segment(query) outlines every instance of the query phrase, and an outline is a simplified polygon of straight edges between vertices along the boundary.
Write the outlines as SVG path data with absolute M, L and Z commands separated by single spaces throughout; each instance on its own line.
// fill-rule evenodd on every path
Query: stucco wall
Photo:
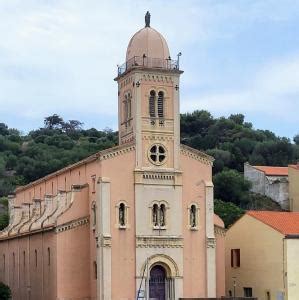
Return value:
M 182 201 L 183 213 L 182 223 L 183 221 L 184 251 L 184 297 L 188 298 L 197 297 L 205 297 L 207 285 L 206 276 L 206 219 L 205 210 L 206 212 L 205 192 L 203 180 L 210 181 L 212 176 L 211 171 L 211 167 L 182 154 L 181 156 L 181 166 L 183 173 L 183 197 Z M 192 203 L 197 203 L 199 208 L 199 223 L 198 230 L 193 231 L 189 229 L 188 207 Z
M 287 294 L 287 300 L 296 300 L 298 299 L 299 291 L 299 262 L 298 258 L 299 250 L 299 238 L 294 238 L 296 239 L 286 239 L 285 242 L 285 246 L 286 254 L 285 252 L 286 264 L 286 270 L 287 278 L 286 282 Z
M 39 299 L 56 300 L 56 238 L 54 232 L 44 232 L 46 233 L 32 235 L 15 239 L 0 241 L 0 258 L 1 256 L 0 281 L 1 281 L 9 285 L 12 289 L 13 299 L 18 300 L 28 299 L 30 294 L 31 299 Z M 5 271 L 4 268 L 4 255 L 5 257 Z M 15 256 L 15 264 L 13 261 L 13 256 Z M 49 259 L 49 252 L 50 254 L 50 262 Z
M 264 195 L 265 193 L 265 176 L 263 172 L 258 170 L 247 163 L 245 163 L 244 166 L 244 178 L 248 180 L 252 183 L 251 190 L 252 192 L 262 194 Z
M 284 285 L 283 276 L 284 272 L 283 265 L 283 235 L 263 223 L 248 215 L 244 215 L 241 219 L 234 224 L 226 233 L 225 244 L 226 280 L 226 292 L 228 296 L 229 290 L 233 292 L 233 277 L 235 277 L 236 285 L 236 296 L 244 296 L 243 287 L 252 287 L 254 297 L 258 297 L 259 300 L 266 300 L 266 292 L 269 290 L 274 300 L 278 292 L 284 291 Z M 231 249 L 240 249 L 240 268 L 231 268 Z
M 299 168 L 297 167 L 294 168 L 294 167 L 289 166 L 288 170 L 289 176 L 289 192 L 290 206 L 290 210 L 293 211 L 299 211 Z

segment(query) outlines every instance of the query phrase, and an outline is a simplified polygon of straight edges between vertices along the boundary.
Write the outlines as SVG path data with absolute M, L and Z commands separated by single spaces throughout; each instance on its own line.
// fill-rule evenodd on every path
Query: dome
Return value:
M 144 28 L 140 30 L 136 33 L 134 35 L 131 39 L 128 46 L 126 56 L 126 61 L 127 61 L 135 56 L 141 57 L 145 54 L 147 58 L 168 59 L 170 55 L 168 46 L 166 41 L 162 35 L 157 31 L 148 25 Z

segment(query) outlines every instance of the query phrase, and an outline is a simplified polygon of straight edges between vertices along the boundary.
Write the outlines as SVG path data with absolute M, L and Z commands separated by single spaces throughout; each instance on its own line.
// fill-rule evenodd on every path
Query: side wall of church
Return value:
M 12 239 L 3 241 L 0 242 L 0 258 L 1 256 L 0 280 L 10 286 L 13 294 L 13 299 L 17 300 L 30 299 L 43 299 L 56 300 L 56 235 L 51 231 Z
M 89 258 L 85 265 L 89 267 L 89 274 L 81 279 L 85 282 L 90 285 L 90 297 L 95 300 L 96 296 L 96 283 L 97 281 L 95 277 L 96 248 L 95 235 L 95 225 L 93 221 L 93 209 L 96 205 L 96 179 L 100 176 L 101 168 L 99 161 L 93 161 L 73 168 L 65 170 L 65 172 L 52 176 L 47 177 L 43 180 L 38 181 L 29 186 L 21 191 L 17 191 L 15 205 L 21 205 L 25 202 L 30 203 L 34 198 L 38 198 L 43 201 L 46 195 L 56 195 L 60 191 L 70 191 L 73 184 L 74 185 L 82 185 L 87 184 L 89 187 L 88 196 L 83 200 L 87 206 L 85 210 L 80 209 L 72 212 L 74 218 L 90 216 L 89 228 L 79 231 L 82 238 L 88 245 L 89 253 Z M 89 240 L 88 244 L 86 240 L 87 236 Z M 51 289 L 52 291 L 56 291 L 56 286 L 55 289 Z M 36 235 L 40 237 L 40 233 Z
M 184 297 L 190 298 L 195 297 L 206 297 L 206 287 L 207 283 L 206 278 L 206 213 L 205 190 L 203 181 L 212 181 L 211 166 L 187 156 L 181 154 L 181 168 L 183 172 L 183 225 L 184 247 Z M 196 230 L 190 230 L 188 208 L 193 204 L 197 205 L 199 212 L 198 217 L 199 215 L 198 225 Z

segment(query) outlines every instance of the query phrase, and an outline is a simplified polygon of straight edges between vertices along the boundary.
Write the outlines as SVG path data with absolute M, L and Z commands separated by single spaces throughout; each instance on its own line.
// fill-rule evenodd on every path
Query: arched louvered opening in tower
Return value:
M 154 90 L 152 90 L 151 92 L 150 90 L 149 103 L 149 111 L 150 117 L 154 118 L 156 115 L 155 104 L 155 100 L 156 94 Z
M 161 90 L 158 94 L 158 106 L 157 104 L 158 108 L 157 106 L 158 112 L 158 116 L 159 118 L 163 118 L 164 116 L 164 94 Z

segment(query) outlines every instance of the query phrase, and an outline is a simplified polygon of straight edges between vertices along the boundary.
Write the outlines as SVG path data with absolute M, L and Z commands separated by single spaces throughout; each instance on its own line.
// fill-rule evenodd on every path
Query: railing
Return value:
M 130 70 L 134 68 L 140 68 L 144 67 L 149 68 L 154 68 L 170 70 L 179 70 L 179 67 L 178 60 L 166 59 L 155 58 L 145 57 L 147 56 L 142 57 L 138 56 L 134 56 L 126 62 L 120 66 L 118 66 L 118 76 L 119 76 Z

